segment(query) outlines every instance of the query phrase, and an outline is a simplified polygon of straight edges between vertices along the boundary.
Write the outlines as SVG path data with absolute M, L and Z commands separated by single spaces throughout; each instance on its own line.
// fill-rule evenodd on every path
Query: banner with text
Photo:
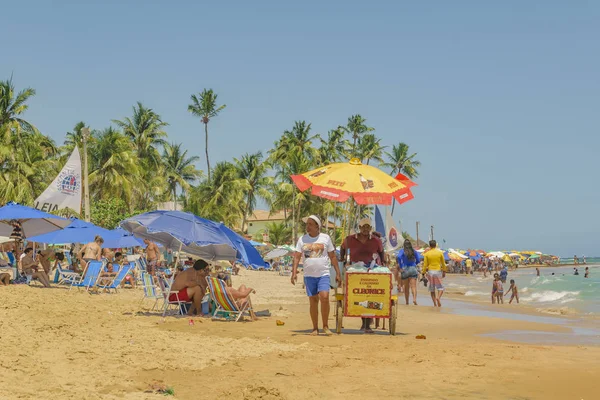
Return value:
M 345 316 L 352 317 L 383 317 L 388 318 L 390 315 L 390 311 L 392 280 L 392 274 L 362 273 L 346 273 L 346 299 Z
M 34 208 L 47 212 L 52 212 L 60 209 L 67 208 L 71 209 L 80 214 L 81 212 L 81 162 L 79 150 L 76 146 L 73 152 L 65 165 L 58 175 L 44 192 L 34 201 Z

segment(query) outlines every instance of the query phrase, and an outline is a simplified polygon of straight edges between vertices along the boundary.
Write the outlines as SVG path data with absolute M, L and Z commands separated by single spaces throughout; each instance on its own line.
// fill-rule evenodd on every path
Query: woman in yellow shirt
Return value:
M 442 278 L 444 278 L 447 267 L 444 258 L 443 252 L 437 248 L 437 243 L 434 239 L 429 242 L 430 250 L 425 253 L 422 274 L 427 273 L 429 284 L 429 289 L 434 305 L 434 306 L 441 307 L 441 302 L 440 300 L 443 294 L 444 288 L 442 282 Z M 435 294 L 437 289 L 437 295 Z

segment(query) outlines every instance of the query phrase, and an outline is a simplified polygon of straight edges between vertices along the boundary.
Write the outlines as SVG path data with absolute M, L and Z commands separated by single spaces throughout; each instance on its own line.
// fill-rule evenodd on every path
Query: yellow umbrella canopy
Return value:
M 415 198 L 409 188 L 417 185 L 401 173 L 393 177 L 375 167 L 362 164 L 359 159 L 354 158 L 347 163 L 335 163 L 298 175 L 292 175 L 293 181 L 300 190 L 304 191 L 312 187 L 312 194 L 324 198 L 340 202 L 344 202 L 351 197 L 359 204 L 363 205 L 370 204 L 390 205 L 395 198 L 400 204 Z

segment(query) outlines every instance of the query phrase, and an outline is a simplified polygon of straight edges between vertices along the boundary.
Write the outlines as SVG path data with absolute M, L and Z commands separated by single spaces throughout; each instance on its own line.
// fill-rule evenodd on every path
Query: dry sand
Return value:
M 569 331 L 565 327 L 484 317 L 470 317 L 443 313 L 432 307 L 401 306 L 399 310 L 398 336 L 392 337 L 385 332 L 367 336 L 358 333 L 359 319 L 345 319 L 344 324 L 348 332 L 338 337 L 308 337 L 310 325 L 306 299 L 301 285 L 292 288 L 288 278 L 268 272 L 243 271 L 241 276 L 234 277 L 234 284 L 243 283 L 258 290 L 253 300 L 259 310 L 268 308 L 273 315 L 256 322 L 223 322 L 194 317 L 195 324 L 191 326 L 188 318 L 162 317 L 155 312 L 148 312 L 151 301 L 140 307 L 141 290 L 124 290 L 117 294 L 90 295 L 84 292 L 13 285 L 0 289 L 0 399 L 161 399 L 165 396 L 152 391 L 161 387 L 173 387 L 175 399 L 349 399 L 597 399 L 600 386 L 600 346 L 535 345 L 506 342 L 477 335 L 507 329 Z M 424 292 L 420 291 L 421 304 L 430 304 Z M 427 340 L 414 339 L 417 334 L 426 334 Z M 276 319 L 284 321 L 285 326 L 276 326 Z

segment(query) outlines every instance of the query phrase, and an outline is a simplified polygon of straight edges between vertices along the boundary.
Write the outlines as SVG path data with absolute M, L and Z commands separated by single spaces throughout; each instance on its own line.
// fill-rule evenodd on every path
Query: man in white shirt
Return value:
M 332 264 L 336 272 L 336 280 L 338 287 L 341 286 L 341 276 L 335 252 L 335 247 L 329 235 L 320 232 L 321 226 L 321 220 L 317 217 L 312 215 L 302 220 L 306 223 L 306 234 L 299 238 L 294 255 L 294 260 L 291 279 L 292 284 L 295 284 L 297 280 L 297 269 L 302 256 L 304 257 L 303 268 L 304 266 L 304 281 L 307 294 L 309 298 L 311 319 L 313 324 L 313 330 L 311 335 L 318 335 L 318 303 L 321 302 L 321 313 L 323 324 L 323 331 L 327 336 L 332 334 L 328 326 L 328 320 L 330 309 L 329 299 L 330 281 L 330 267 Z

